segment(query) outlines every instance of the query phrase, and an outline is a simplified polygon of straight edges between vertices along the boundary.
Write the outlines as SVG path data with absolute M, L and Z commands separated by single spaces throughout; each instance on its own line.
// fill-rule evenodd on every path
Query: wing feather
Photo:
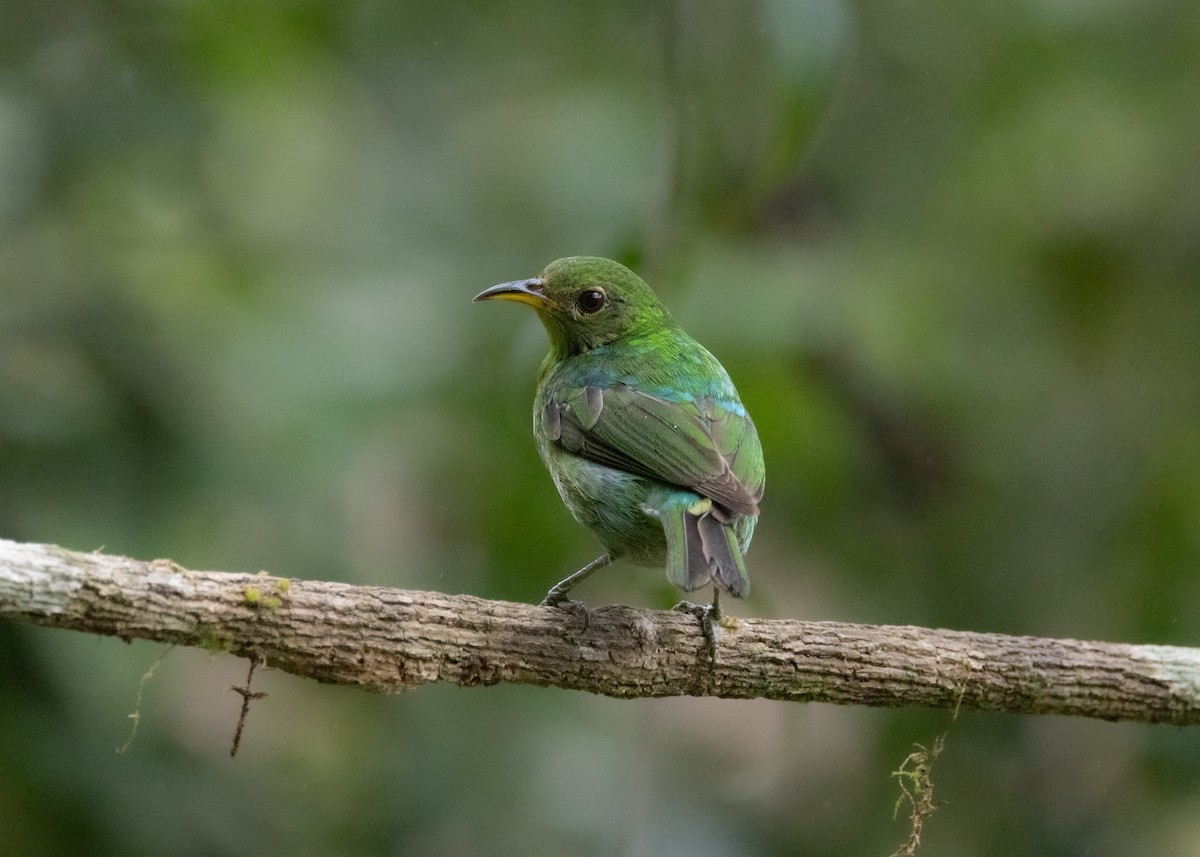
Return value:
M 756 516 L 762 492 L 761 469 L 741 468 L 740 476 L 737 467 L 739 455 L 746 443 L 758 444 L 755 428 L 749 417 L 706 398 L 677 402 L 653 396 L 626 385 L 603 387 L 591 385 L 571 389 L 546 403 L 547 418 L 543 420 L 549 438 L 571 452 L 612 467 L 671 484 L 680 485 L 708 497 L 735 514 Z

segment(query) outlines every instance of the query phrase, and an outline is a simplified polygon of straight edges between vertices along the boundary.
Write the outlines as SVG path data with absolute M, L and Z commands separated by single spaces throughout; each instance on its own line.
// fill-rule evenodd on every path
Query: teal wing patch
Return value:
M 756 432 L 749 417 L 726 408 L 706 397 L 679 403 L 652 396 L 625 385 L 607 387 L 589 386 L 567 390 L 558 400 L 551 398 L 544 406 L 542 423 L 548 438 L 573 453 L 611 467 L 696 491 L 737 515 L 758 516 L 763 487 L 761 452 Z

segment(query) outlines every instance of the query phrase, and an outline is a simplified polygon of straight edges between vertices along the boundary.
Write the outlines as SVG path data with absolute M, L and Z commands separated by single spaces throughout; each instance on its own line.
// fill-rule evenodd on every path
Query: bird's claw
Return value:
M 567 598 L 566 593 L 560 594 L 552 591 L 541 601 L 539 606 L 553 607 L 570 613 L 580 618 L 582 622 L 581 631 L 586 631 L 590 623 L 591 611 L 584 603 Z
M 719 609 L 715 604 L 705 605 L 699 605 L 686 601 L 681 601 L 671 609 L 675 611 L 689 613 L 695 616 L 700 622 L 705 641 L 710 663 L 715 665 L 716 662 L 721 614 Z

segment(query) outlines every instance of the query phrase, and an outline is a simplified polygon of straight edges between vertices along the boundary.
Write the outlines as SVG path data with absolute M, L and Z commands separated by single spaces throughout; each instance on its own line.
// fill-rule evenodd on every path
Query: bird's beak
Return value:
M 474 301 L 494 300 L 509 300 L 527 304 L 535 308 L 542 308 L 546 306 L 548 301 L 542 292 L 543 282 L 539 277 L 498 284 L 487 289 L 475 296 Z

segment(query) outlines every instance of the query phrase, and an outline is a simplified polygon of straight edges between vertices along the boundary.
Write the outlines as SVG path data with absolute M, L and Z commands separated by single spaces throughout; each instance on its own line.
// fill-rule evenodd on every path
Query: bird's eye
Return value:
M 588 289 L 579 293 L 576 300 L 577 306 L 582 313 L 589 314 L 593 314 L 600 311 L 606 305 L 606 296 L 603 290 L 599 289 Z

